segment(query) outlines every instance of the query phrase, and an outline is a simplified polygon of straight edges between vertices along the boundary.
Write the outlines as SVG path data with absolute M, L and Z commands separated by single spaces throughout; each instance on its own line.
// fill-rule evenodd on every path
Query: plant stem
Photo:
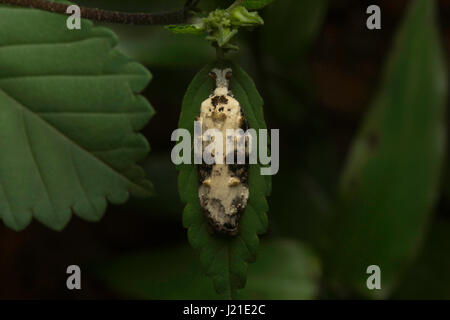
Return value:
M 223 49 L 223 48 L 218 45 L 216 45 L 216 50 L 217 60 L 220 61 L 224 61 L 225 59 L 225 53 Z
M 179 10 L 171 12 L 153 13 L 146 13 L 142 12 L 138 13 L 130 13 L 124 12 L 103 10 L 95 8 L 90 8 L 80 7 L 81 13 L 81 18 L 89 19 L 95 21 L 122 24 L 147 25 L 156 25 L 179 24 L 185 23 L 189 16 L 189 11 L 195 8 L 199 0 L 187 0 L 185 7 Z M 66 15 L 67 9 L 70 5 L 42 0 L 0 0 L 1 3 L 33 8 Z

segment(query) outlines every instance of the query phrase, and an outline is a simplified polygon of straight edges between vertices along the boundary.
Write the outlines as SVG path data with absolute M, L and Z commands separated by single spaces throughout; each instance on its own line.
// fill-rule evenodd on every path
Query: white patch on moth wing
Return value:
M 237 220 L 235 219 L 239 212 L 247 206 L 249 195 L 248 187 L 241 183 L 240 180 L 232 176 L 227 165 L 223 164 L 224 165 L 214 165 L 212 171 L 211 175 L 206 181 L 207 183 L 200 185 L 198 193 L 201 205 L 207 212 L 210 219 L 214 221 L 217 225 L 222 226 L 228 224 L 237 229 Z
M 200 112 L 200 119 L 207 120 L 208 129 L 211 128 L 219 128 L 225 125 L 231 128 L 239 128 L 239 120 L 241 116 L 241 107 L 239 103 L 236 99 L 226 95 L 215 95 L 203 101 L 201 105 Z M 215 107 L 212 100 L 217 99 L 217 104 Z M 217 117 L 218 114 L 222 114 L 227 117 Z M 227 101 L 226 103 L 221 102 L 221 97 Z
M 241 106 L 237 100 L 228 96 L 214 96 L 204 101 L 201 106 L 201 110 L 199 118 L 202 125 L 202 132 L 205 132 L 210 129 L 218 129 L 222 134 L 224 148 L 226 145 L 227 134 L 227 129 L 235 130 L 240 128 L 243 120 L 241 113 Z M 203 148 L 206 148 L 209 142 L 203 140 Z M 218 103 L 214 106 L 213 100 L 214 100 Z M 224 158 L 222 162 L 226 162 Z
M 226 96 L 227 95 L 229 91 L 227 87 L 219 87 L 215 89 L 214 94 L 214 95 L 218 96 L 222 96 L 222 95 Z

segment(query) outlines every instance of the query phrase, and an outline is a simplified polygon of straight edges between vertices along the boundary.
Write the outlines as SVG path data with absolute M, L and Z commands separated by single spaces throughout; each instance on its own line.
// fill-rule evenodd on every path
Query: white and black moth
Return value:
M 229 164 L 223 159 L 222 164 L 218 164 L 216 159 L 212 165 L 203 163 L 197 166 L 199 181 L 199 187 L 198 194 L 201 206 L 210 224 L 216 232 L 232 236 L 238 234 L 239 220 L 247 205 L 249 196 L 248 179 L 249 174 L 248 155 L 247 153 L 245 164 Z M 229 82 L 232 76 L 232 69 L 228 68 L 223 70 L 213 69 L 209 74 L 216 82 L 216 87 L 213 93 L 201 105 L 200 115 L 196 120 L 201 123 L 203 134 L 209 129 L 215 129 L 220 131 L 226 140 L 226 129 L 242 129 L 246 131 L 248 127 L 247 121 L 239 103 L 233 96 L 229 88 Z M 237 150 L 235 144 L 234 151 L 235 155 L 234 159 L 237 159 Z M 203 149 L 206 143 L 202 136 Z

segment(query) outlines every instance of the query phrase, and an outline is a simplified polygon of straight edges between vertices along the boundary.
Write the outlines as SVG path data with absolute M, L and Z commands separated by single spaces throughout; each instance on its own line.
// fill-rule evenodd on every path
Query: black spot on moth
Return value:
M 227 104 L 228 103 L 228 99 L 224 96 L 223 95 L 219 97 L 219 103 L 223 104 Z
M 217 106 L 219 102 L 219 96 L 214 96 L 211 101 L 213 106 L 216 107 L 217 107 Z

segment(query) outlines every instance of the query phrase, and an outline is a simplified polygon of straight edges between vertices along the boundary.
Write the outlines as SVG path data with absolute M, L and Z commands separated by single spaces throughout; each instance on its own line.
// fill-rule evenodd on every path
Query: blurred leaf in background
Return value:
M 327 269 L 334 281 L 356 290 L 363 295 L 375 294 L 379 297 L 386 297 L 398 280 L 401 273 L 416 254 L 427 228 L 437 196 L 445 148 L 445 136 L 444 115 L 447 83 L 438 30 L 436 24 L 436 2 L 427 0 L 410 1 L 410 7 L 396 36 L 394 48 L 389 58 L 380 91 L 376 97 L 351 151 L 342 178 L 341 191 L 342 203 L 333 232 L 336 241 L 329 251 Z M 366 268 L 372 264 L 380 266 L 382 277 L 382 291 L 370 292 L 366 286 Z
M 215 299 L 226 298 L 215 293 L 210 279 L 203 274 L 199 259 L 194 250 L 186 246 L 180 247 L 164 247 L 154 251 L 134 254 L 120 257 L 95 269 L 95 272 L 101 280 L 116 292 L 119 297 L 141 299 Z M 304 245 L 292 240 L 273 240 L 261 245 L 258 263 L 250 266 L 247 287 L 239 292 L 239 299 L 312 299 L 317 297 L 321 272 L 318 260 Z
M 119 49 L 133 59 L 151 67 L 160 67 L 172 69 L 191 67 L 201 67 L 206 63 L 212 61 L 215 57 L 215 51 L 204 38 L 200 36 L 181 34 L 174 34 L 166 30 L 161 26 L 138 26 L 128 25 L 108 24 L 117 34 L 120 39 L 119 45 Z M 182 0 L 149 1 L 142 0 L 122 1 L 115 0 L 103 1 L 81 0 L 78 4 L 90 7 L 100 7 L 105 9 L 141 12 L 160 12 L 181 9 L 186 2 Z
M 271 221 L 270 230 L 271 235 L 278 236 L 288 236 L 305 241 L 316 250 L 321 252 L 330 245 L 330 236 L 325 231 L 333 215 L 335 184 L 337 180 L 338 162 L 336 147 L 330 141 L 315 139 L 316 144 L 307 148 L 302 155 L 302 160 L 297 162 L 292 159 L 285 159 L 279 173 L 273 180 L 274 187 L 270 199 L 270 206 L 271 210 L 269 213 Z
M 250 10 L 254 10 L 261 9 L 266 6 L 270 4 L 276 0 L 244 0 L 242 4 L 244 6 L 248 9 Z
M 131 198 L 125 206 L 131 210 L 142 214 L 149 215 L 156 219 L 164 221 L 170 221 L 176 223 L 180 223 L 181 215 L 184 206 L 177 195 L 177 171 L 173 164 L 169 155 L 158 153 L 149 157 L 142 165 L 149 179 L 153 182 L 156 187 L 156 192 L 154 196 L 150 198 Z
M 311 73 L 308 66 L 309 54 L 313 44 L 322 28 L 329 4 L 326 0 L 315 1 L 297 0 L 275 1 L 263 11 L 266 23 L 257 40 L 257 48 L 251 51 L 259 60 L 259 70 L 254 72 L 260 75 L 260 84 L 266 103 L 265 112 L 270 126 L 280 128 L 282 134 L 280 159 L 284 162 L 278 174 L 273 177 L 273 193 L 270 200 L 271 208 L 271 233 L 278 235 L 289 235 L 309 242 L 317 249 L 326 245 L 327 237 L 323 234 L 324 225 L 330 217 L 329 209 L 335 189 L 339 162 L 337 148 L 332 136 L 328 134 L 330 130 L 328 120 L 317 112 L 318 107 L 315 101 L 315 91 L 311 79 Z
M 162 67 L 172 69 L 184 67 L 201 67 L 206 63 L 213 60 L 215 56 L 215 52 L 205 40 L 200 36 L 181 34 L 175 34 L 163 29 L 153 27 L 142 27 L 138 30 L 125 26 L 122 26 L 114 28 L 118 35 L 122 40 L 118 48 L 131 57 L 149 66 Z
M 450 258 L 449 254 L 450 250 L 450 224 L 447 220 L 437 219 L 433 224 L 429 231 L 428 236 L 420 254 L 417 259 L 406 271 L 404 275 L 402 275 L 400 284 L 393 293 L 391 298 L 396 299 L 450 299 Z
M 303 58 L 316 38 L 324 20 L 328 5 L 328 0 L 317 0 L 313 1 L 301 0 L 283 0 L 276 1 L 266 8 L 264 15 L 265 25 L 262 35 L 263 51 L 271 54 L 276 62 L 288 66 L 292 66 L 292 63 L 296 63 Z
M 265 21 L 265 25 L 260 34 L 258 46 L 254 53 L 261 60 L 258 66 L 265 83 L 263 86 L 269 95 L 272 108 L 269 113 L 293 125 L 298 124 L 304 119 L 307 108 L 311 107 L 311 100 L 315 90 L 311 84 L 311 75 L 307 63 L 307 55 L 322 26 L 328 6 L 328 0 L 309 1 L 305 0 L 283 0 L 274 2 L 263 11 L 263 17 Z

